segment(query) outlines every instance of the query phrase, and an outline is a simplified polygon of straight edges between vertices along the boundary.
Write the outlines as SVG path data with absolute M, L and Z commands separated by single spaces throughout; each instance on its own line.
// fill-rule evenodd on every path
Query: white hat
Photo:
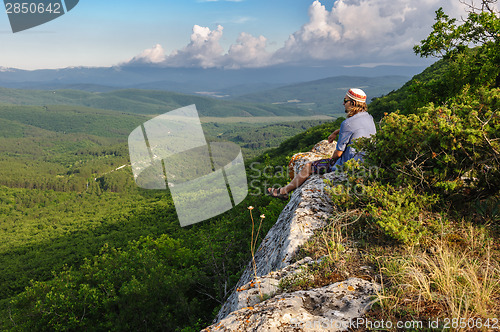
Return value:
M 355 88 L 352 88 L 347 91 L 346 96 L 356 101 L 366 103 L 366 95 L 363 90 Z

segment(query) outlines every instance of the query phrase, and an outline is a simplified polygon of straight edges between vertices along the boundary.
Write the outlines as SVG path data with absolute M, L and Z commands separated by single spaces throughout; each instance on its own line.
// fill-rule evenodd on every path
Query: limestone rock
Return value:
M 313 263 L 312 258 L 307 257 L 280 270 L 271 272 L 263 276 L 254 278 L 242 286 L 237 288 L 235 294 L 236 300 L 235 305 L 236 306 L 230 309 L 238 310 L 245 307 L 253 306 L 263 301 L 263 298 L 268 298 L 273 296 L 280 292 L 279 285 L 280 281 L 286 278 L 301 274 L 305 265 Z
M 255 305 L 243 308 L 232 313 L 218 323 L 203 330 L 207 332 L 212 331 L 346 331 L 351 325 L 356 323 L 356 319 L 364 315 L 371 304 L 371 296 L 381 287 L 359 278 L 351 278 L 342 282 L 335 283 L 321 288 L 282 294 Z
M 279 270 L 290 264 L 299 247 L 305 243 L 314 233 L 314 231 L 325 226 L 332 211 L 332 206 L 328 203 L 330 199 L 325 190 L 324 178 L 335 181 L 335 173 L 329 173 L 324 176 L 312 175 L 303 185 L 293 192 L 289 202 L 279 216 L 277 221 L 263 240 L 255 255 L 257 277 L 264 276 L 272 271 Z M 216 317 L 218 322 L 231 312 L 240 308 L 238 292 L 234 291 L 224 304 Z M 238 289 L 249 283 L 255 277 L 251 262 L 249 262 L 236 287 Z
M 246 267 L 235 289 L 221 308 L 212 326 L 208 327 L 205 331 L 302 331 L 308 329 L 308 324 L 319 324 L 320 328 L 313 328 L 308 330 L 326 330 L 330 331 L 345 330 L 346 323 L 363 315 L 370 304 L 370 296 L 374 295 L 379 286 L 361 279 L 351 278 L 346 281 L 311 290 L 280 294 L 279 283 L 284 278 L 300 273 L 304 265 L 312 263 L 312 258 L 307 258 L 292 264 L 295 255 L 300 246 L 307 242 L 315 231 L 325 226 L 333 211 L 326 188 L 325 179 L 334 182 L 344 179 L 345 175 L 336 172 L 323 175 L 311 175 L 302 185 L 293 192 L 289 201 L 255 253 L 255 272 L 251 261 Z M 291 164 L 294 172 L 298 172 L 307 161 L 330 157 L 337 144 L 328 144 L 326 140 L 315 147 L 313 152 L 295 155 Z

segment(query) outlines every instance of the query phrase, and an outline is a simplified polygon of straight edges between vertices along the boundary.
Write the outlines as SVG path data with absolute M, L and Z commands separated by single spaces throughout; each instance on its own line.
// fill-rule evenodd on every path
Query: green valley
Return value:
M 153 91 L 125 90 L 99 94 L 76 91 L 32 91 L 0 89 L 0 170 L 0 312 L 0 329 L 8 331 L 199 331 L 211 321 L 236 284 L 245 266 L 250 262 L 254 236 L 257 247 L 287 203 L 263 195 L 264 188 L 289 182 L 285 168 L 294 153 L 307 151 L 339 127 L 344 118 L 290 117 L 304 114 L 304 108 L 270 104 L 251 104 Z M 356 148 L 368 152 L 364 163 L 348 162 L 342 171 L 365 175 L 345 177 L 329 189 L 333 212 L 327 227 L 310 238 L 297 254 L 297 260 L 306 256 L 322 260 L 306 277 L 282 287 L 282 291 L 321 287 L 330 275 L 356 276 L 378 282 L 383 286 L 367 316 L 372 320 L 410 321 L 452 318 L 486 322 L 500 317 L 500 114 L 499 17 L 490 10 L 471 12 L 463 27 L 438 9 L 433 33 L 414 48 L 418 56 L 444 55 L 442 59 L 394 91 L 373 100 L 368 109 L 377 120 L 377 135 L 354 142 Z M 203 118 L 203 129 L 209 141 L 226 140 L 241 145 L 251 186 L 247 198 L 235 208 L 207 221 L 181 229 L 169 191 L 140 189 L 135 185 L 128 159 L 127 137 L 129 132 L 155 115 L 195 102 Z M 276 90 L 260 95 L 266 103 L 283 91 L 283 98 L 290 98 L 287 91 Z M 252 219 L 262 214 L 258 237 L 252 228 Z M 335 191 L 338 186 L 343 188 L 362 187 L 363 192 Z M 306 114 L 321 114 L 318 104 Z M 366 166 L 378 170 L 372 174 L 362 173 Z
M 112 91 L 103 93 L 74 90 L 55 90 L 51 91 L 37 90 L 27 90 L 0 88 L 0 103 L 43 106 L 48 105 L 69 105 L 118 111 L 126 113 L 150 115 L 160 114 L 195 103 L 201 116 L 230 117 L 275 116 L 308 116 L 320 114 L 313 111 L 303 110 L 283 105 L 260 104 L 223 100 L 205 97 L 162 91 L 132 89 Z
M 6 319 L 11 299 L 30 285 L 30 280 L 42 282 L 52 279 L 55 273 L 79 268 L 86 260 L 98 254 L 104 248 L 127 248 L 132 241 L 148 237 L 158 238 L 165 234 L 176 241 L 181 241 L 190 247 L 214 251 L 212 241 L 205 242 L 212 236 L 222 243 L 229 244 L 224 238 L 229 234 L 241 234 L 235 237 L 237 242 L 231 250 L 231 262 L 226 261 L 229 252 L 211 262 L 201 258 L 201 249 L 196 249 L 197 266 L 203 271 L 203 288 L 221 301 L 225 293 L 217 294 L 212 284 L 214 264 L 227 264 L 231 267 L 226 278 L 234 278 L 248 256 L 239 250 L 247 238 L 249 229 L 243 226 L 245 220 L 236 223 L 231 220 L 245 208 L 241 205 L 238 212 L 233 211 L 205 225 L 198 225 L 186 230 L 179 226 L 173 204 L 168 192 L 142 190 L 135 185 L 129 163 L 127 141 L 128 134 L 136 127 L 152 118 L 149 116 L 76 106 L 60 105 L 36 106 L 0 105 L 0 233 L 3 240 L 0 246 L 0 300 L 2 311 L 1 317 Z M 276 145 L 283 140 L 320 123 L 332 121 L 329 117 L 264 118 L 245 118 L 208 118 L 203 120 L 203 128 L 209 141 L 225 140 L 241 144 L 246 159 Z M 2 330 L 13 321 L 0 319 Z M 263 198 L 252 197 L 255 206 Z M 212 303 L 210 297 L 200 296 L 206 301 Z M 211 309 L 199 317 L 211 315 Z

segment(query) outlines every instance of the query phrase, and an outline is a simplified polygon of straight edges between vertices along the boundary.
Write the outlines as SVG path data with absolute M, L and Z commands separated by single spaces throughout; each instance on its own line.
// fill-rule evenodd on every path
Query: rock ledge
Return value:
M 219 312 L 212 326 L 208 327 L 204 331 L 336 331 L 347 330 L 351 321 L 364 315 L 370 306 L 371 297 L 380 289 L 379 285 L 357 278 L 352 278 L 323 287 L 309 290 L 280 294 L 279 283 L 283 278 L 300 273 L 304 265 L 313 263 L 309 257 L 292 264 L 294 256 L 299 248 L 319 229 L 327 225 L 328 219 L 333 211 L 326 192 L 324 180 L 337 181 L 339 174 L 329 173 L 324 176 L 312 175 L 301 187 L 294 191 L 288 203 L 279 216 L 277 221 L 263 240 L 255 255 L 257 278 L 256 278 L 250 261 L 235 289 Z M 322 141 L 315 146 L 311 152 L 293 156 L 293 163 L 289 168 L 292 173 L 297 173 L 307 161 L 320 159 L 332 154 L 335 145 Z

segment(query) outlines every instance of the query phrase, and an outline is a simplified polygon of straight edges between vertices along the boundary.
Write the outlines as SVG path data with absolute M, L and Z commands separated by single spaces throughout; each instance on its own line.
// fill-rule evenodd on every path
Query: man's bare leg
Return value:
M 280 193 L 283 194 L 287 194 L 292 191 L 299 187 L 302 183 L 303 184 L 312 173 L 312 171 L 311 166 L 312 162 L 307 162 L 300 172 L 296 175 L 295 176 L 289 184 L 282 188 L 281 189 Z M 273 193 L 278 195 L 277 189 L 274 189 Z

